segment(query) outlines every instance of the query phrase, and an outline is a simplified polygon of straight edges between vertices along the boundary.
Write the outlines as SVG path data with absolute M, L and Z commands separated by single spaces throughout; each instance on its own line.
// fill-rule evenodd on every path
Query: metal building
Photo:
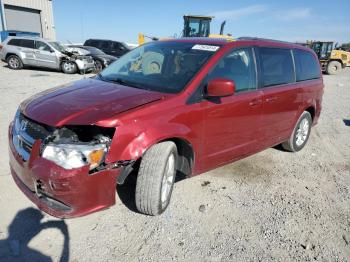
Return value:
M 0 0 L 0 31 L 6 31 L 11 30 L 31 32 L 39 33 L 42 37 L 51 39 L 55 40 L 56 37 L 55 32 L 52 4 L 52 0 Z

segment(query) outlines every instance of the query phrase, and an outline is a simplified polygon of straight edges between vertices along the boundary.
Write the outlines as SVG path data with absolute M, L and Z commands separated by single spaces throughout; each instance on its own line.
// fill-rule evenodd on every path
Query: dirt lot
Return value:
M 133 190 L 131 186 L 118 187 L 117 204 L 110 209 L 81 218 L 66 220 L 59 220 L 39 212 L 35 207 L 16 187 L 9 173 L 7 150 L 7 127 L 20 101 L 44 89 L 85 77 L 81 75 L 66 75 L 54 72 L 29 70 L 11 71 L 0 63 L 1 120 L 0 145 L 2 154 L 0 160 L 0 261 L 6 261 L 100 261 L 169 261 L 173 260 L 200 261 L 350 261 L 350 69 L 344 70 L 339 76 L 324 76 L 325 90 L 323 109 L 319 123 L 313 130 L 308 144 L 301 152 L 294 154 L 272 148 L 243 160 L 217 169 L 202 175 L 176 183 L 171 204 L 165 213 L 158 217 L 144 216 L 133 211 L 133 204 L 127 193 Z

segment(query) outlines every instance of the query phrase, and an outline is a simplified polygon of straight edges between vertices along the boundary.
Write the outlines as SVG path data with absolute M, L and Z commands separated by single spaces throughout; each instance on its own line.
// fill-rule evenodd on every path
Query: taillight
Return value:
M 1 51 L 3 47 L 0 43 L 0 51 Z

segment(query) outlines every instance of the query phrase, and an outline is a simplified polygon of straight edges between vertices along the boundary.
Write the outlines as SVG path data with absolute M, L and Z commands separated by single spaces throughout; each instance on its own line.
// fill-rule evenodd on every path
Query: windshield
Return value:
M 105 53 L 99 49 L 94 47 L 89 47 L 86 46 L 82 47 L 82 48 L 90 52 L 90 54 L 95 55 L 105 55 Z
M 66 49 L 61 43 L 57 42 L 49 42 L 50 45 L 55 49 L 61 52 L 64 52 Z
M 219 46 L 207 45 L 200 45 L 192 43 L 176 42 L 151 42 L 135 49 L 124 55 L 100 73 L 99 76 L 101 80 L 116 82 L 139 88 L 168 93 L 177 93 L 184 89 L 186 85 L 199 70 L 219 48 Z

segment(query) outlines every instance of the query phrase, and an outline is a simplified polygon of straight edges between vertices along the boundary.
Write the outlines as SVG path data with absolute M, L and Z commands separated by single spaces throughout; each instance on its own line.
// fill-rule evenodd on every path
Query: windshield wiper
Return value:
M 108 79 L 110 78 L 104 78 L 100 73 L 96 76 L 98 76 L 100 80 L 110 82 L 119 84 L 125 86 L 127 86 L 140 89 L 145 89 L 140 86 L 132 82 L 119 78 L 114 78 Z

